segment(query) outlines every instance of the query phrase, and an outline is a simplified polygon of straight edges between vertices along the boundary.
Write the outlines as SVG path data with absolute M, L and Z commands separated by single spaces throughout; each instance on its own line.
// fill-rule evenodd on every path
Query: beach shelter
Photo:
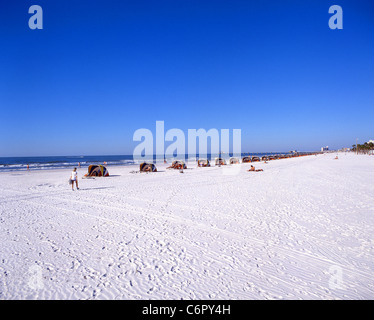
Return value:
M 140 165 L 140 171 L 143 172 L 157 172 L 157 168 L 156 167 L 154 164 L 142 163 Z
M 246 156 L 242 158 L 242 163 L 247 163 L 251 162 L 251 158 L 248 156 Z
M 263 161 L 269 161 L 269 158 L 266 156 L 264 156 L 260 159 Z
M 89 165 L 88 169 L 88 173 L 84 176 L 89 177 L 105 177 L 109 176 L 109 172 L 108 172 L 107 168 L 102 165 Z
M 187 168 L 186 164 L 182 161 L 178 160 L 174 160 L 176 161 L 173 161 L 171 166 L 167 168 L 180 169 L 187 169 Z
M 215 158 L 215 165 L 226 165 L 226 161 L 222 158 Z
M 260 160 L 260 158 L 256 156 L 253 156 L 251 160 L 253 162 L 259 162 Z
M 210 163 L 209 160 L 205 159 L 200 159 L 202 160 L 198 160 L 198 167 L 210 167 Z
M 231 159 L 230 157 L 229 163 L 232 164 L 239 164 L 240 162 L 238 158 L 232 157 Z

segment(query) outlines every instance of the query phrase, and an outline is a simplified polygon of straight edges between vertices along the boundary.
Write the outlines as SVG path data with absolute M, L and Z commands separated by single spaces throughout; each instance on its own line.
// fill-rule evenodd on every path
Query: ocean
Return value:
M 132 155 L 102 155 L 98 156 L 61 156 L 27 157 L 0 157 L 0 171 L 14 171 L 27 170 L 27 164 L 30 170 L 39 170 L 56 169 L 78 167 L 80 163 L 80 167 L 87 167 L 91 164 L 104 164 L 104 162 L 108 165 L 125 165 L 134 164 L 133 157 Z

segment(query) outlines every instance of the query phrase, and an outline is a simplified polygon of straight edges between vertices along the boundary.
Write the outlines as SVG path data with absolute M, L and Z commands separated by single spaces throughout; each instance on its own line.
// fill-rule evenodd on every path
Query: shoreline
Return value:
M 81 163 L 80 161 L 70 163 L 62 161 L 49 161 L 39 162 L 25 161 L 34 158 L 46 159 L 49 158 L 56 159 L 56 157 L 7 157 L 10 159 L 24 159 L 23 162 L 11 164 L 0 164 L 0 172 L 10 172 L 42 170 L 49 170 L 70 168 L 69 169 L 76 167 L 86 168 L 90 165 L 119 166 L 139 165 L 140 163 L 145 161 L 149 163 L 157 163 L 155 156 L 151 159 L 145 160 L 140 160 L 126 159 L 121 157 L 130 157 L 125 155 L 123 156 L 114 156 L 122 158 L 115 160 L 106 161 L 104 160 L 99 161 L 96 159 L 100 157 L 107 158 L 114 157 L 112 156 L 89 156 L 94 158 L 94 160 L 88 161 L 88 159 L 82 159 Z M 209 159 L 212 163 L 216 158 L 221 157 L 227 161 L 231 158 L 238 158 L 240 163 L 244 157 L 257 157 L 261 158 L 265 157 L 270 158 L 274 157 L 282 159 L 287 158 L 306 156 L 320 154 L 320 152 L 299 152 L 297 153 L 242 153 L 241 157 L 237 156 L 231 156 L 224 154 L 220 155 L 210 155 L 207 157 L 201 157 L 201 159 Z M 182 157 L 182 160 L 186 163 L 192 164 L 196 162 L 199 157 L 190 158 Z M 181 160 L 173 157 L 164 157 L 169 164 L 174 160 Z M 65 157 L 61 156 L 61 158 L 76 158 L 78 157 Z M 31 168 L 28 168 L 29 164 Z

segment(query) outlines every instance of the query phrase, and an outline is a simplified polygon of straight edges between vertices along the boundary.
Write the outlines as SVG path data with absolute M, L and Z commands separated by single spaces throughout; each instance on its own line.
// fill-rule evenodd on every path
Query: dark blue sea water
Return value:
M 0 171 L 20 171 L 27 170 L 27 164 L 30 170 L 42 170 L 62 168 L 71 168 L 80 166 L 83 167 L 87 167 L 91 164 L 105 164 L 109 166 L 118 165 L 129 165 L 137 163 L 139 161 L 134 161 L 132 155 L 102 155 L 98 156 L 55 156 L 33 157 L 0 157 Z M 270 152 L 268 153 L 242 153 L 242 156 L 250 155 L 253 156 L 258 156 L 278 154 L 287 154 L 288 152 L 281 153 Z M 203 158 L 214 159 L 214 155 L 209 155 Z
M 69 168 L 81 166 L 82 167 L 87 167 L 91 164 L 104 164 L 104 162 L 108 165 L 125 165 L 134 164 L 133 157 L 132 155 L 108 155 L 104 156 L 56 156 L 34 157 L 0 157 L 0 171 L 10 171 L 27 170 L 27 164 L 30 170 L 41 170 L 61 168 Z

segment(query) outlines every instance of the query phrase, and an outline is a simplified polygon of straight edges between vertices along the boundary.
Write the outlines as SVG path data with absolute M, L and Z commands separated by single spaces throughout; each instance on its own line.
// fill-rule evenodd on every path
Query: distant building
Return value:
M 327 146 L 325 147 L 321 147 L 321 152 L 328 151 L 329 149 L 329 147 Z

